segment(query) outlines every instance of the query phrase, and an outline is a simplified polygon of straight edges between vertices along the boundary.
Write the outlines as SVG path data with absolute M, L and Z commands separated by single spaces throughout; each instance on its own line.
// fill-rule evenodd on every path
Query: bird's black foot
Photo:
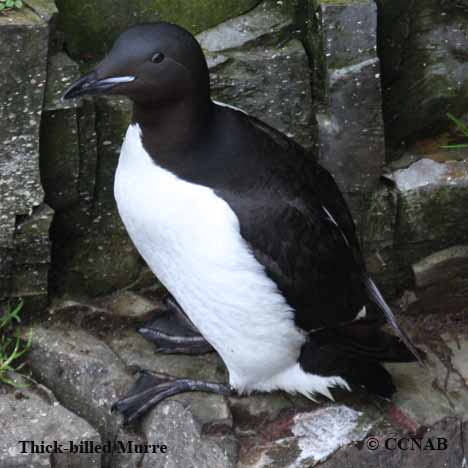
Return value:
M 146 371 L 141 371 L 137 381 L 130 390 L 127 396 L 113 404 L 112 411 L 118 411 L 124 415 L 126 424 L 130 423 L 144 414 L 154 407 L 163 400 L 171 396 L 181 393 L 195 391 L 200 391 L 214 393 L 224 395 L 231 395 L 233 391 L 230 386 L 224 384 L 187 379 L 176 379 L 172 380 L 168 377 L 163 378 L 155 376 Z
M 155 319 L 142 326 L 138 331 L 143 336 L 157 345 L 157 351 L 162 353 L 175 354 L 203 354 L 213 351 L 212 347 L 201 335 L 195 327 L 190 321 L 174 299 L 169 298 L 165 301 L 167 309 Z

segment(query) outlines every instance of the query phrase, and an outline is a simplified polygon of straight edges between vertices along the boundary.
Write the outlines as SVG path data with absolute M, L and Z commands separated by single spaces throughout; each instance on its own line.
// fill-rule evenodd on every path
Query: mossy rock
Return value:
M 450 162 L 443 164 L 425 158 L 418 161 L 407 168 L 395 171 L 392 176 L 396 183 L 398 191 L 398 216 L 396 226 L 396 241 L 397 245 L 431 242 L 440 245 L 462 243 L 466 241 L 468 229 L 466 213 L 466 208 L 468 201 L 468 165 L 466 161 Z
M 77 58 L 93 60 L 98 58 L 110 48 L 117 35 L 133 24 L 144 22 L 158 21 L 163 20 L 175 23 L 188 29 L 194 33 L 198 33 L 228 19 L 244 13 L 257 5 L 260 0 L 225 0 L 221 2 L 209 0 L 85 0 L 78 2 L 74 0 L 57 0 L 57 4 L 60 13 L 59 20 L 59 27 L 66 33 L 66 42 L 68 50 L 73 57 Z
M 466 102 L 468 98 L 468 64 L 466 59 L 468 16 L 465 2 L 459 1 L 421 0 L 417 2 L 409 2 L 405 0 L 377 0 L 379 16 L 379 48 L 382 59 L 383 109 L 386 128 L 387 144 L 391 149 L 390 158 L 394 160 L 401 156 L 407 146 L 420 137 L 442 133 L 451 127 L 452 123 L 446 116 L 447 111 L 460 117 L 466 110 Z

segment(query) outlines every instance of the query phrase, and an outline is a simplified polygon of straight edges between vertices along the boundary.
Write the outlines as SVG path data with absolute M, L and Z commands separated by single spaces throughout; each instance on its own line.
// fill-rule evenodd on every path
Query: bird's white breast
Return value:
M 185 181 L 157 165 L 143 148 L 139 126 L 133 125 L 128 129 L 121 153 L 116 175 L 114 192 L 121 217 L 135 245 L 152 270 L 176 299 L 198 329 L 220 354 L 228 368 L 232 385 L 238 388 L 247 388 L 260 380 L 267 379 L 296 362 L 304 337 L 294 325 L 293 312 L 251 252 L 247 244 L 240 234 L 238 218 L 226 202 L 215 194 L 210 188 Z

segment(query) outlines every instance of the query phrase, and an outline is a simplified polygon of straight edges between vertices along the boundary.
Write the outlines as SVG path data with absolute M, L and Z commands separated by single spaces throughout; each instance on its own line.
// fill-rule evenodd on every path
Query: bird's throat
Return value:
M 134 103 L 132 122 L 139 125 L 144 136 L 143 144 L 151 149 L 150 153 L 165 153 L 191 146 L 195 143 L 209 123 L 212 113 L 212 102 L 208 99 L 187 98 L 182 100 L 162 102 L 157 105 L 152 104 L 147 106 L 140 103 Z

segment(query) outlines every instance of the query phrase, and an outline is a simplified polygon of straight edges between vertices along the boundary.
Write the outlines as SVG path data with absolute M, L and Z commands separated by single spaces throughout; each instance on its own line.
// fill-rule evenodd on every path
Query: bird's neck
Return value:
M 194 97 L 173 101 L 162 102 L 156 106 L 138 103 L 134 103 L 133 118 L 133 122 L 139 125 L 148 144 L 157 152 L 170 152 L 175 148 L 181 148 L 192 145 L 207 126 L 211 117 L 213 104 L 209 98 Z

